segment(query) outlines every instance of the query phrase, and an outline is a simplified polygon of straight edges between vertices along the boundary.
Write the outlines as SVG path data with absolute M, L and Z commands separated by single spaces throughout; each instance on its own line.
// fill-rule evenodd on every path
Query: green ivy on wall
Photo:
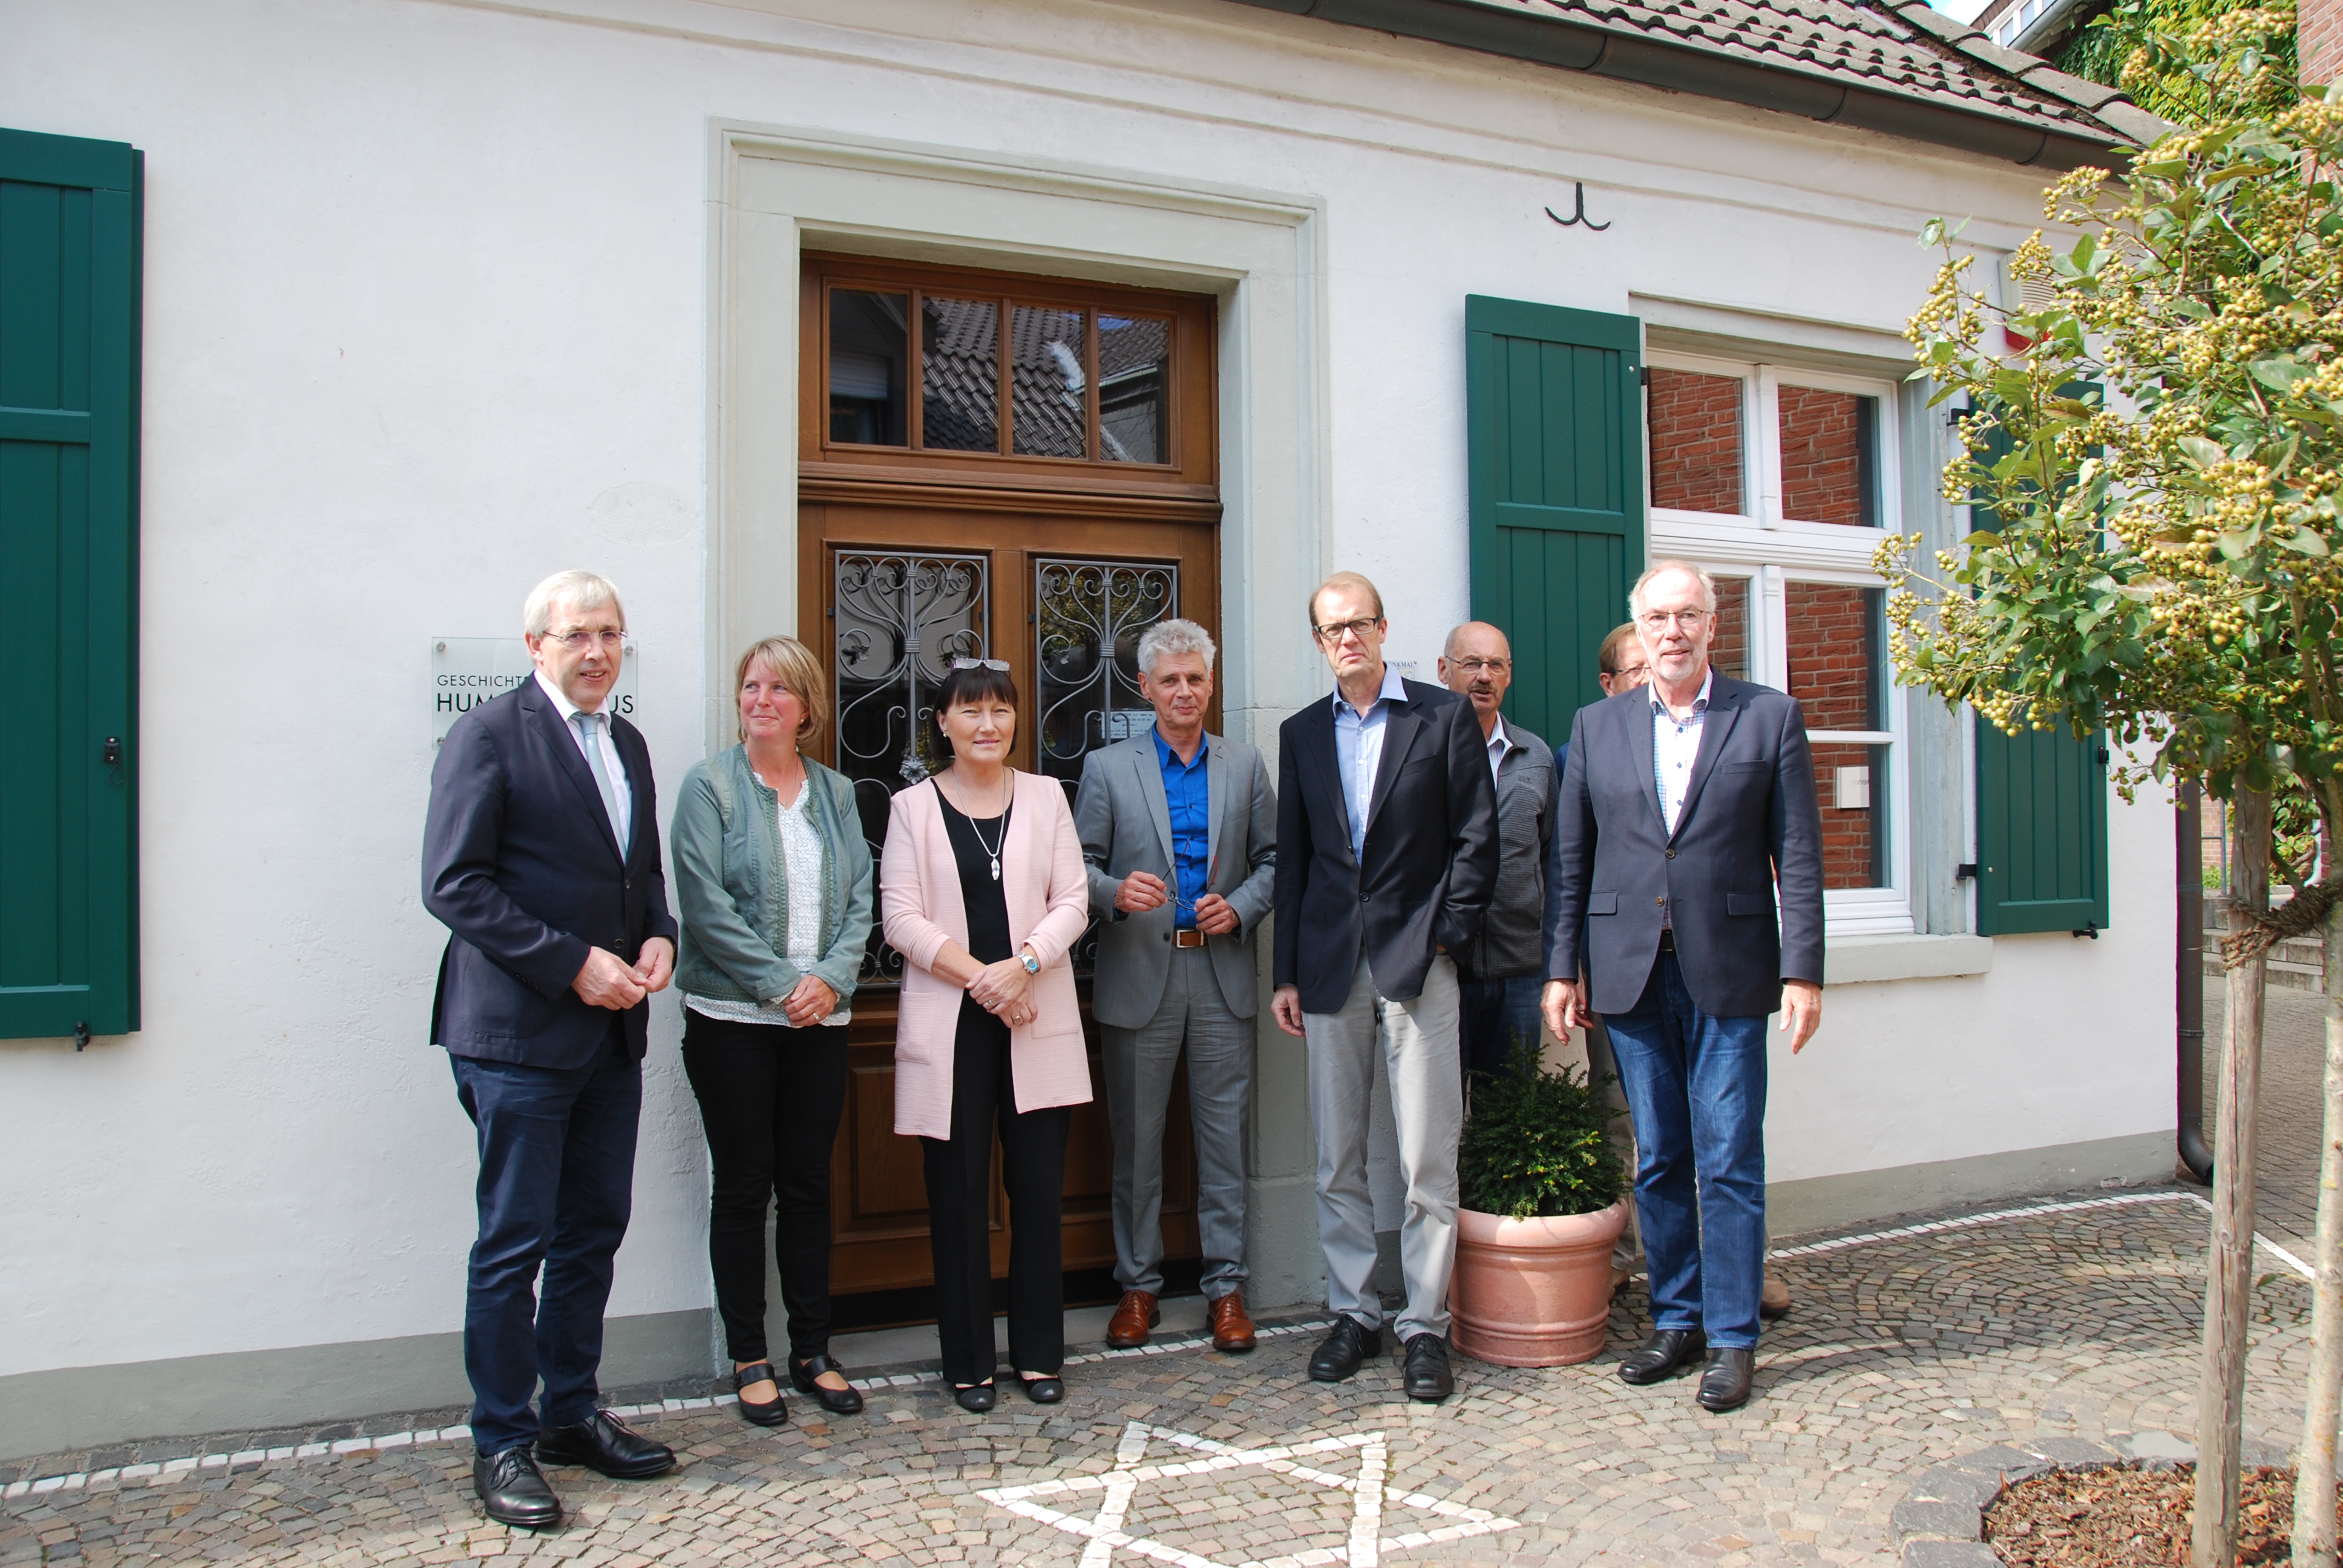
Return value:
M 2207 118 L 2208 105 L 2203 82 L 2180 65 L 2176 43 L 2191 35 L 2201 25 L 2238 10 L 2237 0 L 2128 0 L 2082 27 L 2052 61 L 2069 75 L 2122 88 L 2138 106 L 2179 125 L 2201 125 Z M 2270 63 L 2290 82 L 2298 74 L 2297 45 L 2291 34 L 2272 48 Z

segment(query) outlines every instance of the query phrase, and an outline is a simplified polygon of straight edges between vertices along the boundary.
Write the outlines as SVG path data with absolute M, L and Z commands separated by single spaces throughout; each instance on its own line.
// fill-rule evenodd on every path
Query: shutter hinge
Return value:
M 2085 928 L 2073 930 L 2071 934 L 2077 938 L 2087 938 L 2094 940 L 2097 940 L 2100 929 L 2094 920 Z
M 1979 866 L 1975 862 L 1957 863 L 1955 872 L 1955 878 L 1956 881 L 1973 880 L 1976 879 Z
M 102 762 L 108 767 L 119 766 L 122 761 L 121 741 L 118 736 L 107 736 L 104 742 L 102 751 Z
M 1638 367 L 1639 384 L 1647 390 L 1651 384 L 1651 368 L 1647 366 Z
M 2109 750 L 2105 747 L 2098 747 L 2096 751 L 2097 761 L 2101 765 L 2107 764 L 2110 759 Z
M 85 1050 L 90 1042 L 92 1037 L 89 1026 L 86 1020 L 76 1020 L 74 1029 L 76 1053 Z

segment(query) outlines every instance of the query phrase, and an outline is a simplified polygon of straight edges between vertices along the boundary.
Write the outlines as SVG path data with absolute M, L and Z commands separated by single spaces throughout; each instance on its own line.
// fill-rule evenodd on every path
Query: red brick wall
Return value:
M 2343 75 L 2343 0 L 2298 0 L 2298 44 L 2301 80 L 2307 85 L 2328 85 Z
M 1718 625 L 1711 647 L 1711 665 L 1722 674 L 1739 679 L 1748 679 L 1748 578 L 1722 578 L 1717 580 Z
M 1879 590 L 1794 580 L 1785 585 L 1790 692 L 1801 701 L 1809 730 L 1865 730 L 1885 729 L 1885 716 L 1873 713 L 1874 674 L 1880 651 L 1873 645 L 1871 597 Z M 1865 745 L 1816 744 L 1812 748 L 1823 821 L 1825 888 L 1868 888 L 1885 879 L 1875 872 L 1875 822 L 1885 799 L 1884 755 Z M 1835 770 L 1841 767 L 1872 767 L 1870 809 L 1840 809 L 1836 804 Z
M 1852 526 L 1865 526 L 1857 397 L 1784 384 L 1778 389 L 1785 518 L 1795 520 Z
M 1651 371 L 1648 410 L 1653 494 L 1652 506 L 1711 513 L 1739 514 L 1743 508 L 1742 383 L 1739 379 L 1654 367 Z

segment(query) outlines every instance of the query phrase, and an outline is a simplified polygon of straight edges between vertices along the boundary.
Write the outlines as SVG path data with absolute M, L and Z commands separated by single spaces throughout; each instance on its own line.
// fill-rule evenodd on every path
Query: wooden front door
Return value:
M 994 275 L 809 256 L 806 269 L 804 401 L 799 518 L 801 638 L 829 658 L 836 716 L 829 760 L 856 781 L 865 832 L 878 853 L 892 794 L 950 761 L 932 717 L 933 696 L 954 656 L 1008 659 L 1021 695 L 1015 765 L 1061 779 L 1071 803 L 1087 753 L 1152 723 L 1136 687 L 1135 642 L 1148 626 L 1175 615 L 1217 627 L 1217 504 L 1212 484 L 1210 301 Z M 892 1131 L 895 990 L 903 960 L 875 936 L 853 1005 L 849 1095 L 834 1160 L 832 1291 L 841 1294 L 920 1288 L 932 1282 L 919 1144 Z M 1095 1101 L 1074 1113 L 1065 1174 L 1062 1251 L 1069 1271 L 1111 1265 L 1111 1146 L 1103 1105 Z M 1175 1084 L 1166 1131 L 1163 1229 L 1168 1257 L 1195 1257 L 1194 1167 L 1184 1083 Z M 1006 1273 L 1008 1231 L 995 1156 L 993 1267 Z M 1094 1088 L 1103 1088 L 1086 977 L 1080 983 Z M 1096 943 L 1087 938 L 1074 956 L 1084 978 Z

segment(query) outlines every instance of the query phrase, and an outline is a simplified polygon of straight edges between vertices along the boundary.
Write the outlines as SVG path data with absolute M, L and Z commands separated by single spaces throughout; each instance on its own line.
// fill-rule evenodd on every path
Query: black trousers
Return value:
M 970 999 L 964 999 L 955 1035 L 950 1140 L 921 1138 L 943 1376 L 957 1385 L 991 1381 L 998 1362 L 992 1315 L 989 1201 L 991 1147 L 997 1125 L 1010 1216 L 1009 1335 L 1012 1368 L 1027 1373 L 1060 1373 L 1064 1355 L 1061 1213 L 1064 1155 L 1071 1119 L 1068 1106 L 1017 1111 L 1011 1079 L 1010 1030 Z
M 763 1223 L 769 1204 L 774 1209 L 774 1253 L 787 1313 L 790 1354 L 799 1360 L 828 1352 L 830 1330 L 830 1170 L 847 1080 L 847 1028 L 749 1024 L 709 1018 L 686 1007 L 682 1056 L 701 1114 L 713 1167 L 709 1251 L 717 1302 L 734 1362 L 767 1360 Z

